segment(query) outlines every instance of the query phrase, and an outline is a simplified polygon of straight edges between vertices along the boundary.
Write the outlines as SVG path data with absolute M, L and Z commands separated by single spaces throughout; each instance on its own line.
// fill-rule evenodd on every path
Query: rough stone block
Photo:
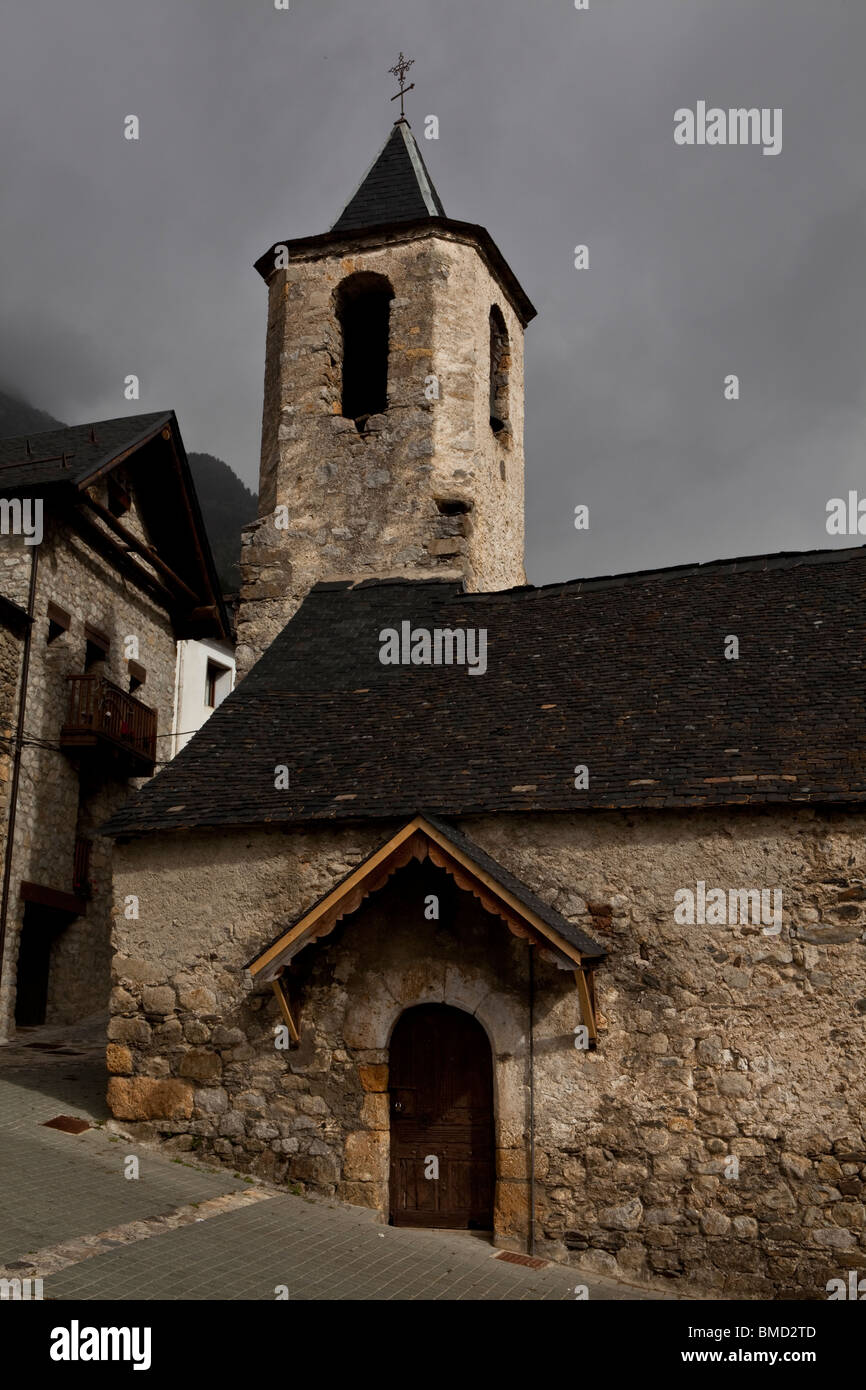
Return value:
M 108 1038 L 112 1041 L 131 1043 L 141 1048 L 145 1048 L 150 1044 L 152 1035 L 150 1026 L 145 1019 L 138 1017 L 129 1018 L 123 1017 L 114 1017 L 109 1021 L 108 1030 Z
M 388 1187 L 385 1183 L 350 1181 L 345 1181 L 338 1184 L 336 1196 L 342 1201 L 367 1208 L 384 1212 L 387 1208 L 388 1198 Z
M 228 1094 L 222 1087 L 214 1087 L 195 1090 L 194 1100 L 195 1108 L 210 1115 L 223 1114 L 228 1110 Z
M 346 1139 L 343 1175 L 345 1180 L 357 1180 L 363 1182 L 385 1182 L 387 1178 L 390 1138 L 388 1131 L 356 1131 L 348 1135 Z
M 386 1093 L 379 1092 L 366 1094 L 362 1103 L 361 1114 L 361 1123 L 371 1130 L 384 1130 L 389 1129 L 390 1121 L 388 1097 Z
M 290 1180 L 320 1185 L 332 1185 L 338 1180 L 339 1174 L 337 1160 L 332 1156 L 295 1155 L 289 1159 L 288 1174 Z
M 222 1077 L 222 1062 L 218 1054 L 198 1049 L 190 1049 L 182 1058 L 178 1067 L 179 1075 L 203 1082 L 212 1081 Z
M 497 1183 L 494 1222 L 496 1233 L 505 1236 L 512 1235 L 527 1236 L 529 1228 L 529 1183 L 517 1180 L 505 1180 Z
M 214 1014 L 217 1010 L 217 999 L 213 991 L 205 987 L 199 986 L 179 988 L 178 995 L 178 1001 L 181 1008 L 194 1013 L 207 1015 Z
M 163 1015 L 167 1015 L 173 1012 L 175 1005 L 175 997 L 174 990 L 167 986 L 147 987 L 142 990 L 142 1004 L 145 1012 Z
M 700 1221 L 700 1228 L 704 1235 L 721 1236 L 725 1235 L 730 1231 L 731 1221 L 723 1212 L 713 1209 L 702 1214 Z
M 107 1070 L 111 1073 L 122 1075 L 131 1075 L 133 1068 L 133 1062 L 131 1050 L 126 1046 L 115 1043 L 108 1043 L 106 1049 L 106 1062 Z
M 110 1109 L 117 1119 L 128 1120 L 146 1120 L 164 1118 L 190 1118 L 193 1110 L 193 1089 L 190 1084 L 176 1079 L 124 1078 L 114 1076 L 109 1081 L 107 1098 Z
M 528 1156 L 525 1149 L 498 1149 L 496 1156 L 496 1166 L 497 1176 L 503 1179 L 528 1179 Z M 537 1165 L 536 1166 L 536 1176 L 538 1176 Z
M 625 1231 L 633 1231 L 640 1227 L 643 1216 L 643 1206 L 639 1198 L 635 1197 L 627 1202 L 616 1206 L 602 1209 L 598 1216 L 598 1224 L 606 1229 Z
M 388 1090 L 388 1065 L 360 1065 L 358 1069 L 359 1076 L 363 1089 L 368 1092 L 383 1092 Z

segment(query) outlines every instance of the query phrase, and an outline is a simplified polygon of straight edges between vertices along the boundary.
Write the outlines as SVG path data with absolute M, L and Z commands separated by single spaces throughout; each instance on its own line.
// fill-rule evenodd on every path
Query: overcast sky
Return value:
M 846 543 L 825 532 L 827 499 L 865 487 L 866 358 L 866 2 L 860 0 L 590 0 L 588 13 L 560 0 L 294 0 L 286 13 L 268 0 L 27 0 L 4 14 L 0 47 L 0 386 L 70 422 L 173 407 L 188 449 L 218 454 L 256 488 L 267 292 L 251 263 L 274 242 L 329 229 L 384 140 L 394 117 L 392 67 L 400 50 L 416 59 L 407 112 L 449 216 L 487 226 L 540 312 L 527 331 L 527 569 L 533 583 L 736 555 Z M 754 147 L 682 147 L 674 143 L 674 111 L 703 101 L 718 107 L 783 108 L 783 152 L 770 158 Z M 578 503 L 590 506 L 590 530 L 577 533 L 570 519 Z M 123 401 L 123 377 L 141 378 L 141 402 Z M 140 117 L 140 141 L 123 139 L 124 116 Z M 439 116 L 440 140 L 423 141 L 425 115 Z M 574 270 L 573 247 L 590 246 L 590 269 Z M 725 401 L 724 378 L 739 375 L 741 400 Z

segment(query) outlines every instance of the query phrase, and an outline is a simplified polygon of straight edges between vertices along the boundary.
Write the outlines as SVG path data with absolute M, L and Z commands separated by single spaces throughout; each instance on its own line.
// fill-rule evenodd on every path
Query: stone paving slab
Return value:
M 591 1299 L 644 1300 L 655 1295 L 553 1264 L 538 1271 L 502 1261 L 487 1242 L 467 1235 L 383 1227 L 368 1212 L 287 1195 L 170 1232 L 141 1244 L 101 1255 L 49 1277 L 45 1282 L 45 1297 L 60 1300 L 274 1300 L 276 1287 L 286 1285 L 290 1300 L 340 1301 L 347 1300 L 574 1300 L 576 1284 L 587 1283 Z
M 104 1038 L 94 1042 L 91 1029 L 79 1035 L 64 1037 L 62 1030 L 27 1030 L 36 1038 L 63 1048 L 63 1052 L 49 1052 L 20 1041 L 0 1046 L 0 1133 L 30 1128 L 63 1113 L 72 1113 L 87 1119 L 94 1124 L 102 1124 L 111 1117 L 105 1098 L 107 1084 Z

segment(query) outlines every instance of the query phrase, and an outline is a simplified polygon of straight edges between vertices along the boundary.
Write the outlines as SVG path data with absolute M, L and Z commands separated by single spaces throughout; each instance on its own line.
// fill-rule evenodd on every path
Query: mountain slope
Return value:
M 10 437 L 65 427 L 64 423 L 49 414 L 30 405 L 19 398 L 0 389 L 0 437 Z
M 216 567 L 224 593 L 236 593 L 240 586 L 239 556 L 241 528 L 257 516 L 257 502 L 254 495 L 223 460 L 209 454 L 189 453 L 188 458 L 214 556 Z

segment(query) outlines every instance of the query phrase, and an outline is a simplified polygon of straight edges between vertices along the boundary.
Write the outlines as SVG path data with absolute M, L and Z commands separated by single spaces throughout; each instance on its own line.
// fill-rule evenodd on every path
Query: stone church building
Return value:
M 866 726 L 863 721 L 866 554 L 862 548 L 755 557 L 536 587 L 523 582 L 523 333 L 535 311 L 486 230 L 447 217 L 407 123 L 401 121 L 330 232 L 273 246 L 256 266 L 269 288 L 259 520 L 244 534 L 239 643 L 244 679 L 181 753 L 108 823 L 114 839 L 115 947 L 108 1051 L 110 1107 L 126 1129 L 272 1179 L 370 1208 L 395 1224 L 488 1230 L 497 1245 L 640 1281 L 666 1278 L 724 1296 L 825 1298 L 826 1280 L 866 1266 L 863 1045 L 866 1014 Z

